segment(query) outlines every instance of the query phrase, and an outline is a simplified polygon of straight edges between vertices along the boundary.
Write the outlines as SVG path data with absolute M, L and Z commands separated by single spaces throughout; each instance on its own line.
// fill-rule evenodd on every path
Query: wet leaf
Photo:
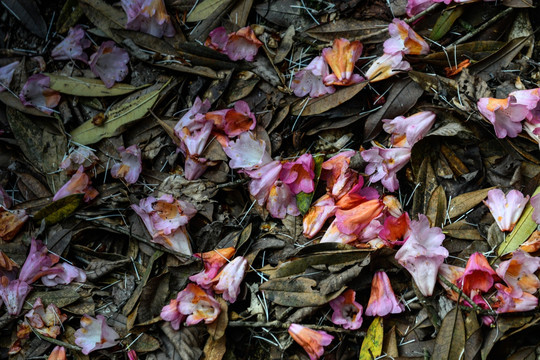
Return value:
M 65 94 L 77 96 L 102 97 L 105 96 L 116 96 L 126 94 L 132 92 L 141 88 L 142 87 L 137 87 L 127 84 L 117 83 L 111 88 L 107 88 L 101 80 L 81 77 L 72 77 L 50 74 L 45 74 L 51 79 L 50 88 Z
M 436 24 L 434 25 L 431 33 L 429 37 L 432 40 L 437 41 L 443 37 L 447 33 L 458 18 L 462 15 L 465 10 L 466 6 L 458 6 L 453 8 L 443 11 L 437 20 Z
M 50 226 L 59 222 L 71 215 L 79 206 L 81 204 L 85 194 L 73 194 L 60 199 L 43 208 L 34 215 L 34 220 L 38 222 L 44 219 L 47 225 Z
M 492 187 L 488 188 L 479 190 L 458 195 L 457 197 L 453 198 L 449 201 L 448 218 L 452 219 L 459 216 L 464 214 L 471 209 L 482 202 L 487 196 L 488 191 L 493 189 L 496 187 Z
M 383 317 L 375 317 L 375 318 L 370 325 L 367 331 L 366 336 L 363 341 L 362 344 L 359 357 L 359 360 L 371 360 L 376 358 L 380 356 L 382 352 L 384 334 Z
M 460 360 L 465 347 L 465 327 L 461 311 L 457 308 L 453 308 L 444 318 L 435 342 L 435 347 L 432 355 L 434 359 L 449 360 Z
M 314 27 L 306 31 L 308 35 L 318 40 L 330 42 L 337 38 L 346 38 L 351 41 L 356 40 L 361 40 L 364 44 L 375 43 L 383 41 L 388 37 L 388 22 L 377 20 L 359 20 L 347 18 L 344 18 Z

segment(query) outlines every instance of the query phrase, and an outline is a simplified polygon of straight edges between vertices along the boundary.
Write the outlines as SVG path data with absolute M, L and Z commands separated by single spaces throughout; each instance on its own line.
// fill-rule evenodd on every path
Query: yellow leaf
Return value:
M 63 76 L 51 74 L 46 74 L 50 79 L 50 88 L 65 94 L 77 96 L 97 97 L 110 96 L 116 96 L 126 94 L 132 92 L 141 88 L 142 87 L 136 87 L 129 84 L 117 83 L 112 88 L 107 88 L 101 80 L 81 77 L 77 77 Z
M 359 360 L 371 360 L 381 355 L 382 351 L 384 334 L 383 321 L 382 317 L 376 317 L 373 321 L 368 329 L 366 336 L 363 340 L 360 353 Z
M 34 216 L 34 221 L 40 221 L 43 219 L 45 219 L 46 224 L 50 226 L 61 221 L 71 215 L 78 207 L 81 203 L 84 196 L 84 194 L 73 194 L 60 199 L 46 206 L 37 212 Z

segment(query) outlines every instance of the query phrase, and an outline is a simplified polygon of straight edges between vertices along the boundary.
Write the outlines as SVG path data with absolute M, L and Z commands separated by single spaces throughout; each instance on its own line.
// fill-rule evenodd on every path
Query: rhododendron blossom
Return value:
M 338 198 L 347 193 L 358 179 L 358 174 L 349 168 L 349 166 L 351 159 L 356 153 L 356 151 L 350 150 L 338 154 L 329 159 L 322 164 L 322 169 L 320 178 L 327 182 L 326 189 L 331 195 Z
M 315 176 L 314 171 L 315 163 L 312 154 L 304 154 L 294 161 L 289 161 L 284 163 L 280 174 L 280 178 L 285 184 L 289 185 L 290 189 L 295 195 L 301 192 L 310 193 L 314 191 L 314 178 Z
M 235 302 L 240 291 L 240 285 L 244 278 L 248 265 L 247 261 L 243 256 L 239 256 L 225 266 L 216 278 L 219 279 L 218 283 L 213 287 L 217 294 L 223 294 L 223 299 L 231 303 Z
M 94 318 L 86 314 L 81 319 L 80 323 L 81 327 L 74 334 L 76 344 L 82 348 L 82 353 L 86 355 L 93 351 L 112 347 L 117 345 L 120 337 L 116 331 L 108 325 L 104 316 L 102 315 L 98 315 Z
M 493 124 L 496 135 L 499 138 L 503 138 L 507 136 L 514 138 L 522 131 L 522 126 L 521 121 L 525 119 L 528 113 L 527 105 L 517 104 L 515 96 L 510 96 L 506 99 L 486 98 L 479 99 L 477 106 L 480 113 Z
M 540 121 L 540 88 L 534 88 L 536 89 L 514 91 L 509 94 L 509 97 L 514 97 L 516 101 L 516 104 L 525 105 L 527 108 L 528 112 L 526 116 L 526 119 L 533 124 L 538 124 Z
M 390 215 L 385 218 L 383 227 L 378 236 L 384 241 L 386 245 L 392 248 L 398 245 L 403 245 L 410 233 L 411 227 L 411 222 L 408 214 L 409 213 L 405 212 L 398 217 L 395 217 Z
M 186 321 L 186 325 L 193 325 L 203 321 L 207 324 L 214 322 L 217 318 L 221 311 L 220 305 L 216 300 L 197 285 L 190 283 L 187 287 L 178 294 L 177 299 L 179 312 L 187 316 Z
M 84 201 L 88 202 L 95 198 L 99 194 L 96 189 L 90 186 L 91 182 L 89 177 L 84 171 L 84 167 L 80 166 L 76 173 L 72 177 L 70 180 L 59 189 L 53 198 L 53 201 L 56 201 L 67 196 L 75 194 L 84 194 Z
M 241 100 L 236 102 L 233 109 L 226 109 L 206 113 L 205 118 L 213 122 L 216 128 L 224 131 L 227 136 L 234 137 L 239 135 L 249 130 L 253 130 L 256 125 L 256 121 L 255 114 L 252 113 L 248 104 L 244 101 Z
M 407 3 L 406 9 L 408 17 L 412 17 L 417 14 L 430 7 L 436 1 L 432 0 L 408 0 Z
M 418 141 L 424 137 L 434 124 L 436 115 L 430 111 L 423 111 L 408 117 L 400 116 L 393 119 L 383 119 L 383 129 L 388 133 L 392 135 L 391 142 L 394 147 L 411 147 Z
M 251 27 L 247 26 L 240 29 L 236 32 L 231 33 L 227 35 L 225 27 L 219 27 L 210 32 L 209 36 L 205 43 L 205 45 L 227 55 L 232 61 L 244 60 L 252 62 L 257 54 L 259 48 L 262 44 L 255 35 Z
M 45 275 L 41 278 L 42 283 L 46 286 L 51 287 L 55 286 L 59 284 L 67 285 L 73 281 L 82 282 L 86 282 L 86 274 L 83 270 L 76 267 L 67 263 L 62 263 L 54 266 L 50 269 L 56 271 L 52 273 Z
M 122 6 L 128 17 L 126 27 L 126 29 L 138 31 L 152 35 L 161 39 L 162 36 L 171 37 L 175 35 L 175 30 L 171 22 L 163 0 L 122 0 Z
M 355 64 L 362 52 L 363 46 L 360 41 L 350 41 L 343 38 L 334 40 L 332 48 L 326 48 L 322 50 L 322 55 L 332 70 L 332 74 L 325 76 L 323 80 L 325 85 L 338 85 L 345 86 L 360 82 L 364 80 L 360 75 L 353 73 Z
M 68 36 L 61 42 L 52 50 L 51 55 L 55 60 L 79 60 L 85 63 L 89 62 L 88 61 L 88 55 L 83 51 L 91 45 L 90 39 L 85 38 L 86 34 L 82 26 L 78 25 L 69 30 Z
M 420 292 L 425 296 L 432 296 L 437 277 L 439 267 L 449 255 L 448 250 L 441 245 L 445 237 L 440 228 L 436 227 L 430 227 L 428 218 L 424 215 L 420 213 L 418 221 L 412 221 L 410 225 L 410 234 L 405 243 L 395 255 L 396 260 L 411 274 Z
M 0 280 L 0 296 L 6 306 L 8 314 L 11 316 L 17 316 L 21 311 L 23 307 L 26 298 L 32 289 L 31 286 L 24 281 L 20 280 L 10 280 L 4 276 Z
M 471 255 L 466 266 L 462 277 L 457 280 L 458 287 L 462 289 L 465 294 L 470 296 L 472 290 L 476 291 L 485 292 L 489 291 L 498 277 L 495 271 L 492 269 L 487 260 L 481 253 L 476 252 Z
M 392 23 L 390 23 L 388 28 L 391 37 L 384 42 L 384 54 L 392 54 L 400 52 L 404 54 L 417 55 L 424 55 L 429 53 L 429 46 L 424 39 L 417 34 L 407 23 L 399 19 L 395 18 Z
M 500 278 L 502 278 L 511 289 L 512 296 L 517 297 L 521 297 L 523 292 L 534 294 L 540 287 L 540 281 L 535 273 L 540 266 L 540 258 L 532 256 L 520 250 L 514 251 L 510 260 L 501 262 L 496 271 Z
M 516 190 L 510 190 L 506 196 L 500 189 L 492 189 L 487 193 L 488 199 L 483 201 L 484 203 L 489 209 L 501 231 L 512 231 L 515 225 L 519 219 L 529 199 L 529 196 L 524 197 L 520 191 Z
M 34 74 L 28 78 L 21 91 L 19 97 L 23 105 L 34 107 L 47 114 L 51 114 L 53 111 L 52 109 L 57 106 L 61 98 L 60 93 L 54 90 L 50 89 L 50 79 L 48 76 L 41 74 Z
M 263 206 L 267 200 L 274 183 L 278 180 L 282 167 L 281 161 L 272 161 L 257 169 L 245 172 L 251 179 L 248 188 L 250 193 L 257 201 L 260 206 Z
M 330 225 L 324 234 L 319 243 L 332 242 L 346 244 L 354 242 L 358 239 L 357 235 L 353 234 L 346 234 L 340 231 L 337 225 L 337 220 L 335 219 Z
M 60 168 L 65 170 L 69 173 L 76 172 L 80 166 L 83 166 L 85 170 L 87 170 L 94 166 L 100 159 L 94 154 L 94 150 L 85 146 L 79 146 L 72 149 L 68 156 L 64 158 L 64 159 L 60 165 Z
M 55 346 L 52 351 L 47 360 L 66 360 L 66 351 L 64 347 L 62 346 Z
M 313 203 L 306 214 L 303 219 L 303 232 L 304 236 L 311 239 L 321 230 L 325 223 L 330 217 L 334 215 L 337 208 L 334 200 L 330 195 L 326 194 L 320 198 Z
M 272 160 L 266 149 L 266 145 L 264 141 L 256 138 L 255 134 L 249 131 L 240 134 L 236 141 L 229 141 L 227 145 L 222 148 L 230 159 L 229 166 L 233 169 L 254 170 L 271 162 Z
M 59 256 L 51 253 L 48 250 L 41 240 L 32 238 L 29 253 L 19 273 L 19 280 L 23 281 L 30 284 L 36 281 L 41 277 L 48 274 L 61 272 L 61 269 L 52 269 L 53 265 L 59 261 Z
M 229 248 L 217 249 L 201 254 L 197 252 L 194 256 L 202 259 L 204 267 L 203 271 L 189 277 L 190 280 L 203 288 L 208 289 L 216 282 L 214 281 L 220 270 L 235 253 L 236 251 L 234 247 L 227 247 Z
M 444 263 L 440 265 L 438 274 L 447 280 L 454 285 L 458 286 L 458 280 L 463 276 L 465 269 L 461 267 L 450 265 Z M 456 302 L 460 297 L 461 298 L 459 294 L 446 284 L 439 279 L 438 281 L 445 290 L 447 294 L 447 297 Z
M 119 153 L 121 158 L 121 163 L 115 164 L 111 169 L 111 174 L 113 178 L 122 178 L 129 184 L 133 184 L 137 181 L 142 170 L 142 166 L 141 151 L 137 145 L 130 145 L 127 149 L 122 146 L 117 149 Z
M 205 46 L 209 47 L 215 50 L 223 53 L 227 44 L 228 38 L 227 32 L 224 26 L 216 28 L 209 33 L 208 37 L 205 42 Z
M 289 325 L 288 331 L 290 335 L 294 340 L 296 342 L 304 348 L 304 350 L 308 353 L 310 360 L 316 360 L 320 358 L 324 353 L 324 347 L 330 344 L 334 337 L 330 335 L 323 331 L 316 331 L 298 324 L 293 324 Z
M 333 312 L 331 320 L 334 324 L 343 326 L 344 329 L 355 330 L 360 328 L 362 324 L 362 317 L 363 307 L 355 301 L 356 294 L 354 290 L 349 289 L 341 295 L 329 303 L 334 312 Z
M 180 326 L 184 321 L 187 315 L 182 314 L 179 310 L 178 306 L 179 304 L 177 299 L 172 299 L 169 304 L 163 307 L 161 311 L 160 316 L 163 320 L 170 322 L 172 328 L 179 331 Z
M 523 292 L 519 295 L 515 294 L 512 288 L 504 286 L 503 284 L 498 283 L 494 285 L 498 290 L 496 295 L 497 301 L 494 305 L 497 313 L 519 312 L 530 311 L 535 309 L 538 305 L 538 298 L 530 293 Z
M 368 305 L 365 311 L 366 316 L 385 316 L 389 314 L 394 314 L 404 312 L 404 307 L 397 299 L 391 286 L 390 281 L 386 273 L 382 271 L 379 271 L 374 274 L 372 281 L 371 293 Z
M 0 92 L 2 92 L 8 88 L 9 88 L 11 81 L 12 81 L 13 75 L 20 61 L 16 61 L 2 67 L 0 67 Z
M 116 82 L 122 81 L 128 74 L 128 69 L 127 65 L 129 61 L 129 56 L 126 50 L 118 47 L 116 45 L 113 41 L 107 41 L 102 43 L 96 53 L 92 54 L 89 61 L 89 65 L 92 72 L 101 79 L 107 88 L 111 88 L 114 84 Z
M 375 146 L 370 149 L 362 151 L 361 154 L 362 158 L 369 163 L 365 169 L 365 173 L 370 176 L 370 182 L 376 182 L 381 181 L 384 187 L 390 191 L 395 191 L 399 188 L 399 183 L 397 179 L 397 172 L 405 166 L 409 162 L 411 154 L 411 149 L 406 147 L 402 148 L 392 148 L 386 149 Z
M 298 210 L 296 202 L 296 198 L 293 192 L 291 191 L 289 186 L 281 181 L 277 180 L 272 186 L 268 195 L 266 206 L 272 217 L 281 219 L 285 218 L 287 214 L 294 216 L 300 215 L 300 211 Z
M 323 81 L 329 74 L 328 65 L 322 56 L 316 56 L 307 67 L 295 73 L 294 78 L 291 84 L 291 88 L 296 96 L 303 97 L 309 94 L 310 97 L 315 98 L 327 94 L 331 94 L 335 92 L 335 87 L 325 85 Z
M 384 54 L 375 61 L 365 73 L 367 79 L 371 82 L 375 82 L 383 80 L 388 78 L 402 71 L 406 71 L 411 70 L 411 66 L 408 62 L 403 60 L 403 56 L 401 52 L 393 54 Z
M 46 309 L 42 303 L 41 298 L 37 298 L 34 303 L 33 307 L 25 316 L 25 321 L 39 333 L 47 337 L 56 338 L 61 332 L 61 326 L 64 321 L 67 320 L 67 315 L 61 313 L 59 308 L 53 303 L 49 304 Z
M 342 210 L 340 209 L 336 211 L 336 224 L 339 230 L 344 233 L 349 235 L 352 234 L 359 234 L 371 221 L 379 216 L 382 212 L 384 205 L 380 199 L 373 199 L 364 202 L 349 210 Z

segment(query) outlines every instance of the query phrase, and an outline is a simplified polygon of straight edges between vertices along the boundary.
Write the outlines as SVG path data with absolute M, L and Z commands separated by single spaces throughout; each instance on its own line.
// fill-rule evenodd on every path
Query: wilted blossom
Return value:
M 55 271 L 55 272 L 42 276 L 41 279 L 42 283 L 46 286 L 51 287 L 55 286 L 59 284 L 66 285 L 73 281 L 82 282 L 86 282 L 86 274 L 83 270 L 76 267 L 67 263 L 63 263 L 55 265 L 50 269 Z
M 231 60 L 235 61 L 240 60 L 253 61 L 257 53 L 260 46 L 262 46 L 262 42 L 258 40 L 250 26 L 246 26 L 228 35 L 228 40 L 224 52 Z
M 384 42 L 384 54 L 394 54 L 400 52 L 404 54 L 417 55 L 424 55 L 429 53 L 429 46 L 424 39 L 420 36 L 405 22 L 399 19 L 395 18 L 392 23 L 389 24 L 389 32 L 391 37 Z
M 385 218 L 383 227 L 378 236 L 384 241 L 386 245 L 392 248 L 395 246 L 402 245 L 404 244 L 410 234 L 411 228 L 411 222 L 409 216 L 407 212 L 403 212 L 399 217 L 395 217 L 390 215 Z
M 361 154 L 362 158 L 369 163 L 365 169 L 365 173 L 370 176 L 370 181 L 374 183 L 380 181 L 386 189 L 393 192 L 397 190 L 399 186 L 399 183 L 397 179 L 397 171 L 401 170 L 410 160 L 411 153 L 411 149 L 406 147 L 402 148 L 391 148 L 385 149 L 374 145 L 371 149 L 362 151 Z
M 41 277 L 48 274 L 60 272 L 62 270 L 56 269 L 52 269 L 53 265 L 59 261 L 59 256 L 49 252 L 47 248 L 42 241 L 32 238 L 29 253 L 19 273 L 19 280 L 23 281 L 30 284 L 36 281 Z
M 224 53 L 227 43 L 228 39 L 228 35 L 225 27 L 221 26 L 221 27 L 216 28 L 209 33 L 208 37 L 205 42 L 205 46 L 209 47 L 217 51 Z
M 0 296 L 6 306 L 8 314 L 11 316 L 18 316 L 22 308 L 25 300 L 31 290 L 31 286 L 24 281 L 20 280 L 10 280 L 4 276 L 0 279 Z
M 306 153 L 299 157 L 294 161 L 289 161 L 284 163 L 280 174 L 280 178 L 285 184 L 289 185 L 290 189 L 295 195 L 301 192 L 308 193 L 312 193 L 314 190 L 314 170 L 315 164 L 312 154 Z
M 184 321 L 187 315 L 180 313 L 178 306 L 179 304 L 177 299 L 172 299 L 169 304 L 163 307 L 161 311 L 160 316 L 163 320 L 170 322 L 172 329 L 178 330 Z
M 391 142 L 394 147 L 411 147 L 418 141 L 426 135 L 433 125 L 435 121 L 435 114 L 430 111 L 423 111 L 408 117 L 400 116 L 393 119 L 383 119 L 383 129 L 388 133 L 392 135 Z
M 302 346 L 309 356 L 310 360 L 316 360 L 320 358 L 324 353 L 324 347 L 329 345 L 332 341 L 334 337 L 323 331 L 316 331 L 298 324 L 293 324 L 289 325 L 288 331 L 290 335 L 298 344 Z
M 141 199 L 139 206 L 132 204 L 131 207 L 142 219 L 147 229 L 152 237 L 152 242 L 160 244 L 167 248 L 184 254 L 191 255 L 191 245 L 189 241 L 185 227 L 190 219 L 196 214 L 196 210 L 190 203 L 180 200 L 174 199 L 170 194 L 166 194 L 157 199 L 151 196 L 145 199 Z
M 55 346 L 52 351 L 47 360 L 66 360 L 66 352 L 64 347 L 62 346 Z
M 366 77 L 370 82 L 374 82 L 383 80 L 388 78 L 402 71 L 406 71 L 411 70 L 411 66 L 408 62 L 403 60 L 403 56 L 400 52 L 393 54 L 384 54 L 375 61 L 365 73 Z
M 88 56 L 83 50 L 90 47 L 91 43 L 89 39 L 85 38 L 85 32 L 81 25 L 77 25 L 69 30 L 68 36 L 61 42 L 52 50 L 51 55 L 54 60 L 78 60 L 88 63 Z
M 497 295 L 496 293 L 497 300 L 494 305 L 497 313 L 519 312 L 530 311 L 535 309 L 538 305 L 538 298 L 535 296 L 527 292 L 522 292 L 520 296 L 516 295 L 511 287 L 507 287 L 502 284 L 498 283 L 494 285 L 498 290 Z
M 481 253 L 477 252 L 471 255 L 466 266 L 462 277 L 457 280 L 458 287 L 462 289 L 465 294 L 470 296 L 471 292 L 474 291 L 486 292 L 490 290 L 494 283 L 498 278 L 496 272 L 492 269 L 487 260 Z
M 326 181 L 326 190 L 334 197 L 339 198 L 347 193 L 358 179 L 358 174 L 349 168 L 351 159 L 357 152 L 353 150 L 342 152 L 323 162 L 321 174 L 320 178 Z
M 418 221 L 412 221 L 410 227 L 410 234 L 405 243 L 395 255 L 396 260 L 410 273 L 421 293 L 425 296 L 432 296 L 437 277 L 439 267 L 449 255 L 448 250 L 441 245 L 445 237 L 440 228 L 436 227 L 430 227 L 428 218 L 424 215 L 420 213 Z
M 229 247 L 227 248 L 217 249 L 207 252 L 194 254 L 194 256 L 202 259 L 204 267 L 203 271 L 189 277 L 190 280 L 203 288 L 208 289 L 216 282 L 214 281 L 220 270 L 235 253 L 236 251 L 234 247 Z
M 489 209 L 501 231 L 512 231 L 515 225 L 519 219 L 529 199 L 529 196 L 524 197 L 520 191 L 516 190 L 510 190 L 506 196 L 501 189 L 493 189 L 488 192 L 488 199 L 483 201 L 484 203 Z
M 121 163 L 115 164 L 111 169 L 111 174 L 113 178 L 122 178 L 129 184 L 133 184 L 137 181 L 142 170 L 142 166 L 141 151 L 137 145 L 130 145 L 127 149 L 122 146 L 117 149 L 119 153 L 121 158 Z
M 465 269 L 461 267 L 455 266 L 444 263 L 439 266 L 439 275 L 458 287 L 458 280 L 463 276 Z M 459 294 L 446 284 L 438 278 L 439 283 L 445 290 L 447 294 L 447 297 L 454 301 L 456 301 L 461 298 L 460 294 Z
M 0 240 L 5 241 L 9 241 L 13 239 L 17 234 L 23 226 L 28 219 L 28 215 L 24 209 L 18 210 L 8 210 L 0 205 Z
M 213 287 L 217 294 L 223 294 L 223 299 L 231 303 L 235 302 L 240 291 L 240 285 L 244 278 L 248 265 L 247 261 L 243 256 L 239 256 L 225 266 L 218 276 L 219 282 Z
M 332 48 L 326 48 L 322 50 L 322 55 L 332 70 L 332 74 L 325 76 L 323 80 L 325 85 L 338 85 L 345 86 L 354 84 L 365 80 L 359 75 L 353 73 L 355 64 L 362 52 L 363 46 L 360 41 L 350 41 L 343 38 L 334 40 Z
M 256 125 L 256 119 L 249 106 L 245 101 L 240 100 L 236 102 L 233 109 L 225 109 L 205 113 L 205 119 L 212 121 L 217 129 L 223 130 L 228 137 L 235 137 L 249 130 L 253 130 Z
M 391 286 L 390 281 L 386 273 L 382 271 L 377 271 L 373 277 L 370 298 L 365 313 L 368 316 L 385 316 L 389 314 L 396 314 L 404 311 L 404 307 L 397 299 Z
M 358 235 L 363 229 L 369 225 L 371 221 L 379 216 L 383 212 L 384 205 L 380 199 L 373 199 L 371 200 L 365 201 L 349 210 L 344 210 L 340 209 L 336 211 L 336 224 L 339 230 L 347 235 L 354 234 Z
M 272 217 L 281 219 L 285 218 L 287 214 L 294 216 L 300 215 L 300 211 L 298 210 L 296 202 L 296 198 L 294 194 L 290 189 L 288 185 L 279 180 L 277 180 L 272 186 L 269 193 L 266 206 Z
M 493 124 L 496 135 L 499 138 L 503 138 L 507 136 L 514 138 L 522 131 L 522 126 L 521 121 L 524 120 L 529 112 L 526 105 L 518 104 L 514 96 L 510 96 L 506 99 L 486 98 L 479 99 L 477 106 L 480 113 Z
M 496 271 L 500 278 L 502 278 L 511 289 L 512 296 L 517 297 L 521 297 L 523 292 L 534 294 L 540 287 L 540 281 L 535 273 L 540 266 L 540 258 L 532 256 L 520 250 L 514 251 L 510 260 L 501 262 Z
M 303 97 L 309 94 L 310 97 L 315 98 L 327 94 L 331 94 L 335 92 L 335 87 L 325 85 L 323 81 L 329 74 L 328 65 L 322 56 L 316 56 L 307 67 L 295 73 L 291 84 L 291 88 L 296 96 Z
M 52 109 L 57 106 L 61 98 L 60 93 L 49 88 L 50 84 L 50 79 L 48 76 L 41 74 L 34 74 L 28 78 L 21 91 L 19 97 L 23 105 L 34 107 L 47 114 L 51 114 L 53 111 Z
M 306 214 L 303 219 L 303 235 L 308 238 L 312 238 L 321 230 L 325 223 L 331 216 L 335 215 L 335 211 L 337 210 L 334 199 L 330 195 L 326 194 L 320 198 L 313 203 Z
M 92 72 L 101 79 L 107 88 L 111 88 L 114 84 L 116 82 L 122 81 L 128 74 L 128 69 L 127 65 L 129 61 L 129 56 L 126 50 L 118 47 L 116 45 L 113 41 L 107 41 L 102 43 L 97 52 L 91 55 L 89 65 Z
M 408 0 L 406 8 L 407 14 L 410 18 L 417 14 L 425 10 L 432 5 L 435 1 L 433 0 Z
M 229 166 L 233 169 L 254 170 L 271 162 L 272 160 L 266 149 L 266 145 L 264 141 L 256 138 L 256 135 L 250 131 L 248 131 L 240 134 L 235 141 L 229 141 L 227 145 L 222 148 L 230 159 Z
M 25 321 L 40 334 L 52 338 L 56 338 L 61 332 L 61 326 L 64 321 L 67 320 L 67 315 L 61 313 L 59 308 L 53 303 L 49 304 L 46 309 L 43 304 L 41 298 L 37 298 L 34 303 L 33 307 L 25 316 Z
M 154 36 L 160 38 L 164 35 L 167 37 L 173 37 L 175 34 L 175 30 L 171 22 L 163 0 L 122 0 L 122 6 L 128 17 L 126 27 L 126 29 L 143 32 Z
M 211 296 L 205 292 L 206 291 L 194 284 L 190 283 L 185 289 L 178 293 L 177 299 L 178 305 L 178 309 L 180 313 L 187 316 L 186 321 L 186 325 L 193 325 L 203 321 L 207 324 L 214 322 L 217 318 L 221 311 L 220 304 Z
M 340 231 L 336 224 L 337 220 L 335 219 L 330 225 L 324 234 L 319 243 L 331 242 L 347 244 L 356 241 L 358 238 L 358 236 L 354 234 L 346 234 Z
M 0 67 L 0 92 L 2 92 L 7 88 L 9 88 L 10 83 L 11 83 L 14 72 L 20 61 L 16 61 L 2 67 Z
M 349 289 L 341 295 L 329 303 L 334 312 L 333 312 L 331 320 L 334 324 L 343 326 L 344 329 L 355 330 L 360 328 L 363 320 L 362 317 L 363 307 L 354 300 L 356 295 L 355 290 Z
M 89 177 L 84 171 L 84 167 L 81 165 L 77 171 L 68 182 L 61 187 L 57 192 L 53 198 L 53 201 L 56 201 L 67 196 L 75 194 L 84 194 L 84 201 L 88 202 L 95 198 L 99 194 L 96 189 L 90 186 L 91 182 Z
M 93 351 L 112 347 L 117 345 L 120 337 L 114 329 L 107 325 L 106 318 L 102 315 L 98 315 L 94 318 L 86 314 L 80 320 L 81 327 L 74 334 L 76 344 L 82 348 L 82 353 L 86 355 Z
M 94 166 L 100 159 L 94 154 L 94 150 L 85 146 L 79 146 L 71 150 L 68 156 L 64 158 L 64 159 L 60 165 L 60 168 L 65 170 L 69 173 L 76 172 L 79 167 L 83 166 L 85 170 L 87 170 Z
M 278 180 L 282 167 L 281 161 L 272 161 L 257 169 L 245 172 L 251 179 L 251 180 L 248 186 L 249 193 L 257 200 L 259 205 L 263 206 L 267 200 L 274 183 Z
M 522 90 L 514 91 L 509 94 L 509 97 L 514 97 L 517 104 L 523 105 L 527 107 L 528 112 L 526 118 L 530 123 L 534 124 L 538 124 L 540 121 L 540 88 L 534 88 L 536 89 Z

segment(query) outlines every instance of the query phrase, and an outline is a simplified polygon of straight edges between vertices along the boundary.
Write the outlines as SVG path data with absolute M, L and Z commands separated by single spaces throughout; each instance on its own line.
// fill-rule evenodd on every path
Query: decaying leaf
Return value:
M 60 199 L 43 208 L 34 215 L 34 220 L 38 222 L 44 219 L 48 226 L 55 224 L 61 221 L 71 215 L 79 206 L 82 202 L 84 194 L 73 194 Z
M 381 317 L 375 317 L 369 327 L 365 337 L 362 343 L 362 346 L 360 351 L 359 360 L 368 360 L 376 358 L 380 356 L 382 352 L 384 335 L 383 318 Z
M 444 318 L 440 329 L 436 339 L 436 344 L 434 350 L 433 357 L 442 360 L 459 360 L 464 352 L 465 346 L 465 326 L 461 312 L 458 308 L 454 308 Z

